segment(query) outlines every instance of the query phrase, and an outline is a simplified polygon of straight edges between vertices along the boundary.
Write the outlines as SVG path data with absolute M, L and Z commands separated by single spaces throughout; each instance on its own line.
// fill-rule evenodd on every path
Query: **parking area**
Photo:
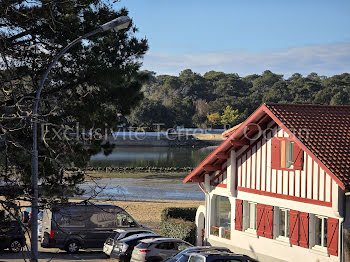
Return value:
M 76 254 L 68 254 L 67 252 L 57 249 L 47 249 L 39 248 L 39 262 L 54 261 L 58 262 L 69 261 L 87 261 L 91 262 L 104 261 L 113 261 L 113 259 L 108 259 L 105 254 L 101 251 L 97 250 L 83 250 Z M 28 252 L 12 253 L 6 250 L 0 252 L 0 262 L 6 262 L 10 261 L 13 262 L 17 262 L 29 261 L 30 256 L 29 256 Z

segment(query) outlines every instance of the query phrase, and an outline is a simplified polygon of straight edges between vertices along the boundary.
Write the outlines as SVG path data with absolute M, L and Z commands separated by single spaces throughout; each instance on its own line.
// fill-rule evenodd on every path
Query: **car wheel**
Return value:
M 80 248 L 80 244 L 79 242 L 75 240 L 72 240 L 68 242 L 66 246 L 66 251 L 69 253 L 76 253 L 78 252 Z
M 20 241 L 18 240 L 13 240 L 12 242 L 11 240 L 10 246 L 9 248 L 11 252 L 17 253 L 21 251 L 22 249 L 22 245 Z

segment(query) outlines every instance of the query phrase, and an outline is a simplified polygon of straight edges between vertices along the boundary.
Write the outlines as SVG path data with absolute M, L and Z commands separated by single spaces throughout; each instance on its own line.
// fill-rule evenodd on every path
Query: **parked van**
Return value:
M 143 226 L 138 224 L 125 210 L 120 207 L 114 205 L 100 204 L 75 204 L 67 206 L 56 206 L 51 210 L 45 209 L 43 213 L 41 246 L 45 248 L 58 248 L 63 249 L 70 253 L 76 253 L 81 248 L 103 248 L 104 243 L 108 236 L 113 233 L 113 230 L 120 228 L 144 228 Z

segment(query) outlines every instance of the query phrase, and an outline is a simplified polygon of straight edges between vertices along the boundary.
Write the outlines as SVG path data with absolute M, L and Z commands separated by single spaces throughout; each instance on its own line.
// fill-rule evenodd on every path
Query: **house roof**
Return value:
M 244 133 L 250 137 L 257 133 L 256 128 L 250 128 L 250 124 L 258 125 L 262 128 L 266 127 L 266 123 L 273 120 L 290 135 L 299 146 L 318 162 L 321 167 L 332 176 L 335 181 L 343 188 L 350 189 L 350 106 L 301 105 L 287 104 L 263 104 L 235 130 L 230 134 L 228 138 L 195 169 L 185 178 L 184 183 L 189 182 L 202 182 L 205 174 L 218 167 L 227 160 L 230 150 L 236 150 L 243 146 L 247 142 Z M 223 158 L 226 154 L 226 159 Z
M 231 134 L 237 129 L 238 129 L 238 127 L 243 123 L 240 123 L 238 124 L 222 133 L 222 136 L 226 138 L 227 137 Z

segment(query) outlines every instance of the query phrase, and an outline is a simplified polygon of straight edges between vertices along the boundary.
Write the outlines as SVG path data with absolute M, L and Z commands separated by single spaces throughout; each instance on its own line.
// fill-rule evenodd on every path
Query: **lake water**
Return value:
M 174 179 L 161 179 L 127 178 L 104 178 L 96 181 L 86 181 L 83 185 L 79 186 L 87 192 L 82 196 L 87 198 L 96 195 L 95 198 L 99 199 L 118 200 L 146 200 L 144 199 L 153 200 L 204 200 L 204 193 L 199 188 L 197 183 L 182 184 L 182 179 L 172 180 Z
M 91 158 L 90 165 L 93 166 L 105 167 L 109 166 L 138 167 L 146 167 L 150 166 L 157 167 L 195 167 L 210 153 L 217 147 L 195 148 L 190 148 L 182 147 L 178 148 L 170 147 L 153 147 L 131 146 L 129 147 L 116 147 L 110 155 L 106 156 L 102 153 L 97 154 Z
M 84 196 L 89 197 L 97 192 L 102 191 L 97 194 L 96 198 L 105 199 L 132 200 L 141 199 L 178 200 L 204 200 L 204 194 L 199 188 L 197 183 L 193 183 L 183 184 L 182 178 L 174 179 L 170 177 L 166 179 L 155 176 L 155 179 L 135 178 L 106 178 L 95 181 L 88 181 L 80 187 L 86 191 Z M 92 157 L 90 164 L 92 166 L 108 167 L 109 166 L 145 167 L 149 166 L 158 167 L 191 167 L 195 168 L 209 153 L 213 151 L 216 147 L 199 148 L 192 148 L 144 147 L 135 147 L 116 147 L 110 155 L 106 156 L 102 153 L 96 155 Z M 96 184 L 99 186 L 97 189 Z

